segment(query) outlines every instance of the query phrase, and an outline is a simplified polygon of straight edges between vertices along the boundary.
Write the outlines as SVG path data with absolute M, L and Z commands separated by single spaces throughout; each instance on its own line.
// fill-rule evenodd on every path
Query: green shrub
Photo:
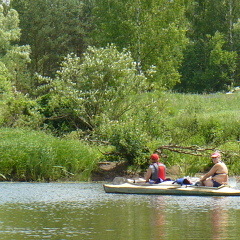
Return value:
M 131 165 L 143 165 L 146 161 L 146 156 L 149 155 L 149 149 L 147 148 L 148 138 L 147 134 L 145 132 L 141 131 L 140 126 L 133 121 L 129 120 L 129 122 L 113 121 L 107 122 L 101 126 L 100 133 L 102 137 L 110 143 L 114 148 L 111 155 L 110 153 L 107 160 L 114 161 L 118 160 L 121 161 L 127 161 Z
M 223 160 L 227 165 L 229 170 L 229 175 L 231 176 L 235 175 L 239 175 L 239 167 L 240 149 L 240 141 L 227 141 L 220 146 L 220 148 L 223 152 L 224 153 L 222 158 Z
M 39 76 L 39 80 L 42 84 L 38 89 L 38 94 L 41 95 L 38 100 L 41 112 L 46 118 L 45 124 L 53 131 L 59 132 L 60 135 L 63 131 L 68 132 L 78 129 L 86 130 L 91 130 L 98 127 L 98 119 L 101 114 L 105 115 L 110 119 L 117 120 L 135 104 L 130 96 L 139 95 L 146 87 L 146 77 L 143 75 L 139 75 L 136 69 L 136 64 L 132 58 L 130 53 L 125 49 L 120 53 L 114 45 L 109 45 L 104 48 L 89 47 L 81 58 L 71 54 L 67 56 L 61 64 L 60 70 L 56 72 L 56 77 L 53 79 Z

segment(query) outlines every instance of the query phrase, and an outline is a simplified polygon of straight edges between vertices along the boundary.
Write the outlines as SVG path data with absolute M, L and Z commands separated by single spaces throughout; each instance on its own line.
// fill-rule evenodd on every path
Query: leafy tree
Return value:
M 26 86 L 26 74 L 27 64 L 30 60 L 29 56 L 30 50 L 28 45 L 23 46 L 19 46 L 15 43 L 20 39 L 20 28 L 18 27 L 19 21 L 17 12 L 13 9 L 7 9 L 0 5 L 0 37 L 1 35 L 0 42 L 0 60 L 1 70 L 0 74 L 1 74 L 4 82 L 3 87 L 8 80 L 11 84 L 15 86 L 17 90 L 25 91 Z M 8 86 L 10 83 L 7 83 Z
M 155 75 L 149 82 L 155 83 L 154 88 L 164 88 L 171 89 L 179 80 L 180 76 L 178 70 L 183 56 L 182 52 L 187 42 L 185 34 L 186 28 L 184 12 L 185 6 L 182 2 L 177 0 L 173 1 L 165 0 L 137 0 L 131 1 L 127 0 L 121 1 L 105 0 L 103 1 L 95 1 L 93 13 L 93 21 L 95 25 L 92 35 L 94 42 L 91 44 L 103 47 L 108 43 L 114 43 L 119 49 L 126 48 L 131 51 L 134 59 L 137 63 L 138 71 L 146 73 L 153 65 L 155 68 Z
M 235 24 L 234 22 L 233 29 L 233 51 L 234 49 L 237 53 L 239 57 L 240 55 L 240 46 L 239 42 L 240 44 L 239 38 L 240 40 L 240 19 L 238 19 L 238 20 Z M 235 75 L 235 84 L 233 85 L 238 86 L 240 85 L 240 61 L 238 56 L 237 63 L 237 67 Z
M 95 128 L 104 118 L 117 120 L 127 111 L 133 107 L 133 95 L 141 92 L 145 85 L 145 76 L 137 74 L 135 63 L 131 57 L 130 53 L 125 50 L 120 53 L 114 45 L 110 45 L 105 48 L 88 47 L 87 51 L 82 58 L 72 55 L 67 56 L 61 65 L 61 69 L 56 74 L 55 79 L 40 77 L 44 83 L 37 91 L 42 91 L 43 96 L 38 99 L 42 108 L 43 113 L 47 117 L 48 123 L 52 121 L 53 127 L 63 128 L 65 126 L 67 131 L 79 128 L 83 130 Z
M 184 61 L 181 68 L 181 75 L 182 73 L 181 84 L 177 85 L 175 89 L 187 92 L 221 91 L 227 89 L 231 86 L 236 84 L 237 76 L 236 62 L 237 58 L 236 53 L 236 48 L 237 39 L 234 38 L 233 26 L 239 16 L 239 1 L 231 0 L 212 1 L 202 0 L 194 0 L 189 3 L 186 15 L 190 23 L 189 27 L 188 36 L 190 40 L 189 46 L 184 53 Z
M 209 78 L 210 82 L 212 81 L 212 84 L 210 83 L 210 90 L 212 87 L 212 91 L 219 89 L 224 89 L 224 87 L 227 91 L 227 86 L 232 86 L 234 81 L 233 76 L 236 69 L 236 65 L 237 53 L 233 51 L 230 51 L 224 50 L 224 45 L 225 43 L 224 36 L 218 32 L 216 32 L 216 33 L 209 42 L 210 51 L 210 55 L 209 68 L 207 71 Z
M 0 61 L 0 100 L 4 100 L 6 95 L 8 95 L 11 91 L 12 86 L 10 81 L 9 78 L 9 73 L 5 65 L 5 64 Z
M 184 64 L 183 73 L 183 79 L 180 86 L 186 91 L 193 92 L 213 92 L 225 90 L 228 90 L 228 86 L 232 86 L 234 81 L 233 76 L 236 70 L 237 53 L 233 51 L 228 51 L 223 48 L 226 42 L 223 34 L 216 32 L 216 34 L 212 37 L 208 34 L 209 39 L 204 43 L 204 47 L 200 46 L 196 44 L 187 50 L 189 54 L 185 61 L 188 65 Z M 194 54 L 198 53 L 199 58 L 194 58 Z M 192 71 L 190 69 L 197 65 L 199 66 Z
M 228 6 L 227 1 L 223 0 L 216 1 L 202 0 L 191 0 L 186 13 L 187 17 L 191 24 L 191 28 L 188 34 L 192 39 L 207 39 L 207 35 L 213 36 L 217 30 L 218 31 L 224 33 L 228 31 L 229 24 L 226 20 L 226 16 L 228 13 Z
M 32 50 L 31 59 L 32 59 L 31 68 L 32 73 L 38 73 L 44 76 L 53 76 L 58 68 L 60 63 L 67 54 L 73 52 L 80 56 L 86 49 L 85 39 L 88 26 L 89 5 L 91 1 L 71 0 L 33 0 L 13 0 L 12 7 L 18 11 L 20 18 L 20 28 L 22 29 L 21 44 L 29 44 Z
M 17 12 L 13 9 L 10 9 L 6 6 L 0 5 L 0 52 L 0 96 L 1 118 L 0 120 L 1 126 L 22 126 L 32 121 L 34 119 L 29 119 L 35 112 L 34 108 L 35 103 L 22 93 L 27 92 L 29 86 L 27 70 L 27 64 L 30 60 L 29 56 L 30 52 L 30 48 L 28 45 L 22 46 L 16 45 L 20 37 L 19 21 Z

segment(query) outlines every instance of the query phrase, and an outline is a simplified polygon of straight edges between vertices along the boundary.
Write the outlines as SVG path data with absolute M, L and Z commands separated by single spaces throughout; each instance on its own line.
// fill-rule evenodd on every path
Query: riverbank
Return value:
M 240 94 L 216 94 L 200 95 L 154 92 L 142 94 L 136 106 L 125 114 L 119 121 L 111 120 L 107 117 L 100 118 L 97 127 L 91 131 L 77 130 L 58 135 L 50 130 L 41 128 L 34 130 L 29 127 L 0 128 L 0 180 L 6 181 L 39 182 L 70 181 L 92 181 L 110 180 L 117 176 L 134 176 L 141 169 L 142 176 L 148 165 L 148 158 L 154 152 L 161 153 L 161 160 L 167 167 L 167 176 L 173 178 L 177 176 L 193 176 L 199 172 L 203 173 L 209 170 L 212 164 L 210 157 L 213 151 L 221 152 L 223 160 L 228 167 L 230 175 L 240 175 L 240 165 L 239 161 L 240 155 L 240 128 L 239 109 Z M 124 167 L 124 160 L 130 165 Z
M 93 171 L 92 173 L 91 180 L 94 181 L 112 181 L 114 177 L 120 177 L 133 178 L 144 177 L 144 175 L 147 170 L 147 169 L 141 173 L 128 173 L 127 168 L 128 166 L 126 162 L 120 162 L 122 163 L 116 162 L 100 162 L 99 161 L 97 170 Z M 181 177 L 181 173 L 179 167 L 175 165 L 169 168 L 167 168 L 166 173 L 167 177 L 174 179 Z M 202 175 L 200 173 L 196 175 Z
M 97 182 L 100 181 L 104 181 L 111 182 L 115 177 L 119 177 L 134 178 L 144 177 L 144 172 L 140 174 L 128 174 L 127 171 L 127 163 L 109 162 L 100 162 L 99 161 L 97 170 L 93 171 L 91 177 L 91 181 Z M 182 177 L 179 167 L 175 165 L 174 167 L 168 168 L 166 173 L 167 177 L 171 178 L 172 179 L 176 179 Z M 196 173 L 194 177 L 199 177 L 199 178 L 205 174 L 200 172 Z M 240 182 L 240 176 L 234 176 L 237 182 Z

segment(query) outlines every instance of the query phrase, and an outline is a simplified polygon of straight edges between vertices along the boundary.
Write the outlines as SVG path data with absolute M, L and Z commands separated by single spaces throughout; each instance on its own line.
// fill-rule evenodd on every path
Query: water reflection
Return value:
M 157 210 L 155 209 L 153 214 L 155 221 L 155 225 L 158 230 L 158 236 L 161 236 L 161 239 L 179 239 L 178 236 L 182 239 L 235 239 L 239 231 L 232 231 L 235 227 L 239 226 L 237 219 L 239 219 L 239 208 L 239 198 L 231 197 L 185 197 L 177 196 L 173 197 L 169 196 L 159 196 L 157 202 L 156 199 L 152 200 L 157 208 Z M 238 216 L 231 216 L 233 212 Z M 234 207 L 238 205 L 238 208 Z
M 150 223 L 156 230 L 154 239 L 158 237 L 160 238 L 158 239 L 165 239 L 166 232 L 165 229 L 166 223 L 166 219 L 165 215 L 167 215 L 166 209 L 167 210 L 166 204 L 167 198 L 166 196 L 162 196 L 157 198 L 152 198 L 151 200 L 153 207 L 154 205 L 157 207 L 153 208 L 153 213 L 150 219 Z
M 133 240 L 164 239 L 162 240 L 183 239 L 237 239 L 240 232 L 239 228 L 240 208 L 240 197 L 230 197 L 158 196 L 136 195 L 106 194 L 103 190 L 101 183 L 51 183 L 47 184 L 13 183 L 0 183 L 0 239 L 4 240 L 41 239 L 82 239 L 86 240 L 90 239 L 103 240 L 109 239 L 120 240 L 124 239 Z
M 228 239 L 227 228 L 228 230 L 228 210 L 224 210 L 220 207 L 213 209 L 211 212 L 213 227 L 213 238 L 211 239 Z

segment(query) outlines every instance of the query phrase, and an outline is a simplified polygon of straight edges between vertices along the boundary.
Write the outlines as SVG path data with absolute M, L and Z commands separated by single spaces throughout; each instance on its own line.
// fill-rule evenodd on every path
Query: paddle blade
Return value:
M 115 177 L 113 180 L 113 184 L 116 185 L 122 184 L 128 182 L 126 178 L 124 177 Z

